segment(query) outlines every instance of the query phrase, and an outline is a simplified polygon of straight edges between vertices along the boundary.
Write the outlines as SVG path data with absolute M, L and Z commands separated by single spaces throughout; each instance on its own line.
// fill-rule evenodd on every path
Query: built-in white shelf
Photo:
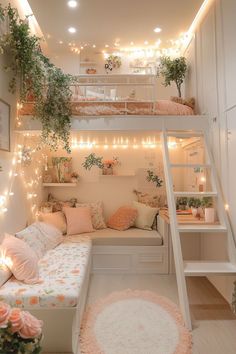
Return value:
M 77 183 L 43 183 L 43 187 L 76 187 L 77 185 Z
M 184 262 L 184 272 L 185 276 L 202 276 L 212 274 L 224 275 L 225 274 L 236 274 L 236 267 L 235 265 L 230 263 L 231 262 L 221 262 L 211 261 L 213 262 L 207 261 L 209 262 L 203 261 L 186 261 L 188 262 Z
M 134 177 L 137 175 L 133 174 L 129 174 L 117 175 L 102 175 L 102 174 L 98 176 L 103 177 Z

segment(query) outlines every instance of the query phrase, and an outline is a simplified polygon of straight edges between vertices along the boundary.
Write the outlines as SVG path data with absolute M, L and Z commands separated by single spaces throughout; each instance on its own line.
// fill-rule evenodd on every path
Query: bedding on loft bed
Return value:
M 186 105 L 174 102 L 170 100 L 159 100 L 155 102 L 135 101 L 123 101 L 115 102 L 95 101 L 91 99 L 87 100 L 84 100 L 71 103 L 72 111 L 73 116 L 98 116 L 125 115 L 159 115 L 163 116 L 168 115 L 182 116 L 187 115 L 194 115 L 194 112 L 192 108 Z M 27 102 L 29 103 L 24 104 L 20 112 L 21 115 L 32 115 L 33 113 L 34 104 L 31 102 Z

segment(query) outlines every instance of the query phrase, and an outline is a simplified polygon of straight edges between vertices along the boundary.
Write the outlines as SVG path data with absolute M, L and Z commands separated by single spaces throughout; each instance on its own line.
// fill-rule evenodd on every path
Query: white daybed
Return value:
M 12 306 L 24 308 L 44 321 L 44 331 L 43 350 L 47 353 L 68 353 L 79 354 L 79 332 L 88 290 L 90 272 L 125 272 L 168 273 L 168 239 L 164 240 L 156 230 L 150 231 L 133 228 L 122 232 L 110 229 L 99 230 L 93 233 L 73 236 L 65 236 L 64 241 L 54 249 L 48 251 L 39 262 L 40 276 L 42 280 L 41 284 L 28 285 L 18 281 L 13 277 L 6 282 L 0 289 L 0 300 L 8 303 Z

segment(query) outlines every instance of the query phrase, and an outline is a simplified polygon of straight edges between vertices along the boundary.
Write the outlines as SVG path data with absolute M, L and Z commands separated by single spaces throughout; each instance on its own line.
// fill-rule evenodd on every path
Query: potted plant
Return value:
M 103 175 L 113 175 L 114 173 L 114 167 L 120 164 L 119 159 L 117 157 L 113 157 L 113 159 L 108 160 L 104 160 L 103 163 L 103 167 L 102 171 Z
M 188 202 L 188 206 L 191 208 L 192 214 L 195 217 L 200 216 L 200 211 L 199 209 L 201 205 L 201 200 L 199 198 L 195 198 L 191 197 L 193 198 L 189 198 Z
M 114 157 L 111 159 L 107 160 L 103 160 L 103 157 L 98 157 L 94 154 L 96 153 L 91 153 L 89 156 L 85 157 L 85 160 L 82 165 L 86 170 L 91 170 L 92 167 L 95 166 L 102 170 L 102 174 L 105 175 L 113 175 L 114 173 L 113 168 L 121 163 L 120 162 L 118 158 L 119 157 Z
M 42 350 L 40 345 L 42 337 L 42 327 L 43 323 L 39 320 L 26 311 L 22 311 L 18 308 L 11 308 L 8 304 L 1 302 L 0 305 L 0 353 L 13 354 L 19 353 L 24 354 L 39 354 Z
M 201 204 L 204 210 L 205 220 L 205 222 L 210 223 L 214 223 L 215 221 L 215 210 L 213 206 L 213 199 L 210 197 L 203 197 L 202 200 Z
M 159 73 L 160 74 L 162 75 L 164 79 L 164 83 L 163 83 L 166 87 L 171 85 L 171 82 L 175 82 L 178 92 L 178 96 L 181 97 L 181 85 L 183 84 L 187 69 L 187 67 L 186 58 L 182 56 L 182 57 L 172 59 L 168 56 L 164 56 L 160 58 Z
M 178 199 L 177 197 L 176 205 L 176 209 L 179 210 L 186 210 L 188 203 L 188 198 L 186 197 L 179 197 Z

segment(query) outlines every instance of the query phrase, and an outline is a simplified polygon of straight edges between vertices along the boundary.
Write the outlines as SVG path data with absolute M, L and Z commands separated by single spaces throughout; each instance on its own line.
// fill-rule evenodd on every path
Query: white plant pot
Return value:
M 205 208 L 205 222 L 210 223 L 214 223 L 215 221 L 215 209 L 213 208 Z
M 191 207 L 193 208 L 191 208 L 192 214 L 194 217 L 197 217 L 198 213 L 198 209 L 196 208 Z

